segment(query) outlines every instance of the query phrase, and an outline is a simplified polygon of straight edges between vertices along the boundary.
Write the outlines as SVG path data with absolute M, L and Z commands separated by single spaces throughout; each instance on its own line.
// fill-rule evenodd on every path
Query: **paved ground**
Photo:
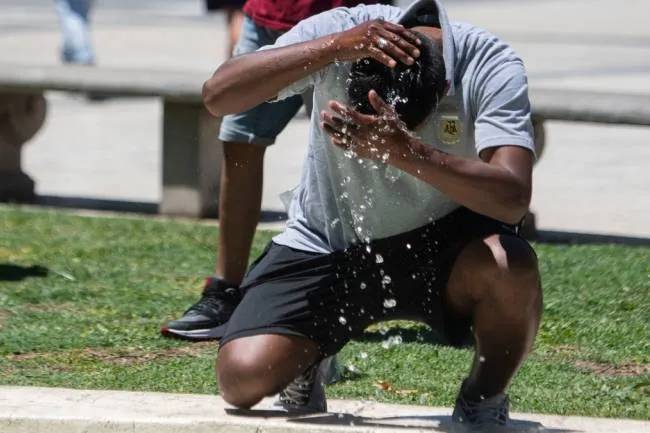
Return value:
M 37 432 L 60 433 L 84 432 L 103 433 L 174 433 L 181 431 L 188 433 L 312 433 L 341 432 L 360 433 L 381 432 L 386 433 L 463 432 L 450 423 L 450 409 L 426 407 L 390 405 L 359 401 L 329 401 L 329 414 L 288 418 L 272 406 L 272 399 L 268 399 L 249 412 L 231 410 L 218 396 L 107 391 L 85 391 L 50 388 L 0 387 L 0 430 L 4 433 L 30 433 Z M 640 433 L 650 431 L 650 422 L 595 418 L 569 417 L 513 413 L 511 428 L 497 430 L 501 433 Z
M 627 0 L 622 6 L 603 0 L 446 0 L 451 19 L 468 21 L 486 28 L 510 41 L 527 63 L 531 85 L 642 93 L 650 93 L 650 30 L 646 19 L 650 11 L 648 0 Z M 147 99 L 115 100 L 95 104 L 64 94 L 50 94 L 50 113 L 46 126 L 25 150 L 25 168 L 37 180 L 39 194 L 90 197 L 155 202 L 160 198 L 160 103 Z M 650 181 L 645 170 L 650 156 L 650 129 L 555 122 L 548 124 L 548 149 L 536 170 L 533 206 L 541 228 L 548 229 L 650 237 L 647 216 L 650 212 Z M 203 16 L 201 0 L 114 0 L 99 3 L 94 15 L 94 33 L 99 65 L 205 71 L 206 77 L 225 56 L 223 16 Z M 0 0 L 0 62 L 56 65 L 59 34 L 51 0 Z M 266 210 L 282 209 L 277 195 L 297 183 L 305 146 L 307 123 L 303 116 L 291 124 L 268 153 L 266 164 L 267 177 L 263 201 Z

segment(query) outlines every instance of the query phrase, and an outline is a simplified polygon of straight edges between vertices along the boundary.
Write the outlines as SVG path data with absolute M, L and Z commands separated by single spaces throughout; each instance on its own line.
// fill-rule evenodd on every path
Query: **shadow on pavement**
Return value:
M 38 195 L 32 204 L 43 206 L 71 209 L 133 213 L 152 215 L 159 213 L 159 207 L 157 203 L 120 200 L 102 199 L 96 199 L 84 197 L 67 197 L 43 195 Z M 272 222 L 285 221 L 288 217 L 286 212 L 269 210 L 261 210 L 260 222 Z
M 546 243 L 569 244 L 577 245 L 582 244 L 617 244 L 631 246 L 650 246 L 650 238 L 632 237 L 624 236 L 569 232 L 539 230 L 537 235 L 533 240 L 539 242 Z
M 102 211 L 112 211 L 145 214 L 158 214 L 158 204 L 150 202 L 140 202 L 119 200 L 84 198 L 86 197 L 66 197 L 38 195 L 32 204 L 63 208 Z M 529 240 L 543 243 L 580 245 L 585 244 L 617 244 L 631 246 L 650 246 L 650 238 L 628 236 L 546 230 L 538 230 Z M 261 210 L 260 221 L 265 223 L 272 222 L 285 221 L 288 217 L 286 212 L 270 210 Z
M 470 433 L 472 430 L 460 424 L 453 423 L 450 416 L 414 416 L 374 417 L 367 417 L 344 413 L 331 413 L 315 415 L 291 416 L 284 411 L 263 409 L 255 410 L 225 409 L 229 415 L 249 417 L 278 418 L 287 418 L 287 422 L 304 424 L 348 426 L 359 427 L 379 427 L 397 429 L 429 429 L 433 432 L 464 433 Z M 544 427 L 541 423 L 517 419 L 513 419 L 508 427 L 501 427 L 480 431 L 499 433 L 576 433 L 580 431 Z
M 98 199 L 79 197 L 65 197 L 40 195 L 35 198 L 33 204 L 38 205 L 63 208 L 104 211 L 110 211 L 134 213 L 147 214 L 154 214 L 158 213 L 158 204 L 154 203 L 104 199 Z
M 0 281 L 20 281 L 30 277 L 42 278 L 47 276 L 49 272 L 47 268 L 37 265 L 28 267 L 5 263 L 1 263 L 0 266 Z

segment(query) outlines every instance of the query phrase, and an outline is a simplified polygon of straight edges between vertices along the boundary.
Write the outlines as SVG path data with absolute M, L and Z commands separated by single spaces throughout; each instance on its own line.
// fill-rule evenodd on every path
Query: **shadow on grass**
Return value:
M 388 331 L 383 334 L 378 331 L 366 331 L 360 336 L 355 338 L 355 341 L 379 343 L 386 340 L 392 336 L 400 336 L 403 343 L 411 343 L 418 342 L 443 345 L 449 344 L 446 339 L 441 333 L 426 327 L 412 328 L 391 327 Z
M 7 263 L 0 263 L 0 281 L 20 281 L 30 277 L 42 278 L 47 276 L 49 272 L 49 269 L 38 265 L 26 267 Z
M 451 416 L 437 415 L 414 415 L 383 417 L 368 417 L 344 413 L 333 413 L 310 415 L 289 415 L 281 410 L 257 409 L 225 409 L 229 415 L 248 417 L 281 418 L 287 417 L 287 423 L 339 426 L 372 427 L 399 429 L 433 429 L 430 431 L 456 433 L 472 431 L 463 426 L 452 422 Z M 496 433 L 577 433 L 576 430 L 549 428 L 544 427 L 541 423 L 516 419 L 512 419 L 509 426 L 496 428 L 488 431 Z

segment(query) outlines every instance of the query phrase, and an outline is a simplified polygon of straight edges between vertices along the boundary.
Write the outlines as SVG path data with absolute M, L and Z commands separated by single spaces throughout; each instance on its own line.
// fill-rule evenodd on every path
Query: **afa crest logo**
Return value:
M 462 125 L 458 116 L 452 115 L 443 115 L 439 117 L 437 124 L 438 137 L 441 142 L 446 145 L 454 145 L 460 142 L 462 131 Z

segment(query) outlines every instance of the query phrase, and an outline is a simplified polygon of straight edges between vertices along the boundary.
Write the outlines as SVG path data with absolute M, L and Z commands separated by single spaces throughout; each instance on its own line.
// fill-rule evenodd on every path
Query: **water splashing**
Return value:
M 383 304 L 384 308 L 393 308 L 397 305 L 397 301 L 395 299 L 391 298 L 386 298 L 388 299 L 384 299 Z

